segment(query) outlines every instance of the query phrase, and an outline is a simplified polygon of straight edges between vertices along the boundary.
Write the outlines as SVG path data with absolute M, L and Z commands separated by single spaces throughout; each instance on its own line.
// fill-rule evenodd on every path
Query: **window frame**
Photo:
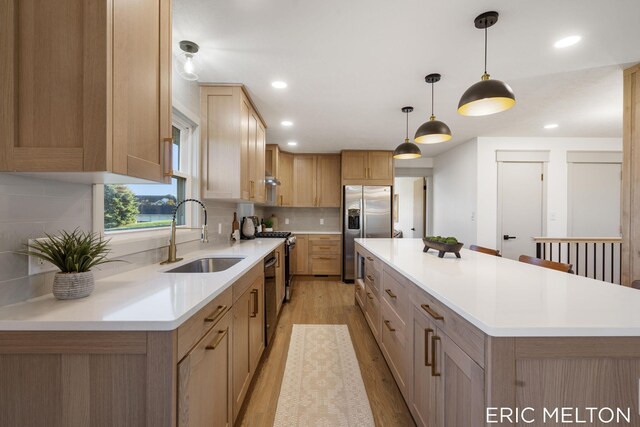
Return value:
M 199 193 L 198 171 L 199 167 L 198 156 L 199 145 L 198 134 L 198 123 L 193 120 L 186 114 L 174 106 L 172 110 L 172 126 L 180 129 L 180 163 L 178 171 L 172 171 L 172 176 L 185 179 L 185 198 L 192 198 Z M 94 184 L 93 189 L 93 230 L 110 239 L 114 243 L 121 241 L 131 242 L 140 239 L 147 239 L 156 236 L 160 239 L 154 239 L 145 246 L 144 250 L 166 245 L 166 235 L 170 227 L 155 227 L 125 230 L 104 231 L 104 184 Z M 200 237 L 200 231 L 188 229 L 194 224 L 198 224 L 201 216 L 200 209 L 195 209 L 193 204 L 185 204 L 185 224 L 178 226 L 178 243 L 195 240 Z

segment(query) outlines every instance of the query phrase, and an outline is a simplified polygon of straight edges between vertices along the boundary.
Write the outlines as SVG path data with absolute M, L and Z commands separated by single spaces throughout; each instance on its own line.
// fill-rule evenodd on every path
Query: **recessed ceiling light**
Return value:
M 282 89 L 287 87 L 287 83 L 283 81 L 275 81 L 271 83 L 272 87 L 279 89 Z
M 572 35 L 561 39 L 555 42 L 554 47 L 557 48 L 564 48 L 572 46 L 576 44 L 581 40 L 581 36 L 576 35 Z
M 287 143 L 289 144 L 287 145 L 292 146 L 296 146 L 297 144 L 297 142 L 291 141 Z
M 289 127 L 293 125 L 293 122 L 292 121 L 284 120 L 286 121 L 282 121 L 281 124 L 282 126 Z
M 544 129 L 554 129 L 559 127 L 559 125 L 554 123 L 550 124 L 544 125 Z

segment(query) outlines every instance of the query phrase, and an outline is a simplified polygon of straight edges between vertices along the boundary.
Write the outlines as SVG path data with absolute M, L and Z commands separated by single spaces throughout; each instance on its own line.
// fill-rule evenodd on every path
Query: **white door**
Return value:
M 571 163 L 569 167 L 569 204 L 568 208 L 569 218 L 569 236 L 576 237 L 619 237 L 621 221 L 621 163 Z
M 413 221 L 414 225 L 411 238 L 420 238 L 425 237 L 424 231 L 425 215 L 424 209 L 425 185 L 424 178 L 416 178 L 413 184 Z
M 500 162 L 498 165 L 499 169 L 498 208 L 499 212 L 498 223 L 500 250 L 503 257 L 517 260 L 520 255 L 535 256 L 536 252 L 535 244 L 531 238 L 543 235 L 543 163 L 537 162 L 528 163 L 520 162 Z
M 423 177 L 397 177 L 394 181 L 394 192 L 397 197 L 394 199 L 398 202 L 397 211 L 397 216 L 394 221 L 394 229 L 402 231 L 404 238 L 419 238 L 424 237 L 424 224 L 425 220 L 424 213 L 424 189 L 425 181 Z

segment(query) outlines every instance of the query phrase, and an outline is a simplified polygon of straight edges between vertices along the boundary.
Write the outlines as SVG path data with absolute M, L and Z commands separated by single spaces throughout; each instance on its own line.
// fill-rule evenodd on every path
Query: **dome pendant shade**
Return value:
M 515 96 L 513 91 L 509 85 L 499 80 L 484 79 L 484 75 L 482 80 L 474 84 L 465 91 L 459 102 L 458 109 L 458 113 L 465 116 L 481 116 L 490 115 L 510 109 L 515 105 Z
M 468 88 L 461 97 L 458 107 L 458 113 L 465 116 L 485 116 L 501 112 L 512 108 L 515 104 L 515 96 L 513 91 L 510 86 L 499 80 L 491 80 L 487 70 L 487 29 L 495 24 L 498 20 L 499 13 L 494 11 L 490 11 L 477 16 L 474 22 L 476 28 L 484 30 L 484 73 L 480 81 Z
M 416 143 L 423 144 L 434 144 L 449 141 L 452 137 L 450 128 L 443 122 L 438 120 L 437 121 L 433 115 L 430 120 L 421 125 L 417 130 L 414 139 Z
M 405 142 L 401 144 L 394 150 L 393 154 L 393 158 L 398 159 L 413 159 L 421 157 L 421 152 L 419 147 L 415 144 L 410 142 L 409 139 L 405 139 Z
M 409 126 L 408 121 L 408 117 L 409 113 L 413 111 L 413 107 L 408 106 L 402 108 L 402 112 L 406 114 L 406 135 L 404 143 L 397 146 L 393 153 L 393 159 L 414 159 L 422 157 L 420 149 L 416 144 L 410 142 L 408 135 L 408 130 Z

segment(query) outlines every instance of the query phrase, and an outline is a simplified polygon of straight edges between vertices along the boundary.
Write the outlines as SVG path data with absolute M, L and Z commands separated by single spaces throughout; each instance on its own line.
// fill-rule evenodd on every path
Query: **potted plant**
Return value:
M 460 242 L 454 237 L 429 236 L 422 239 L 425 246 L 423 252 L 428 252 L 429 249 L 433 249 L 438 251 L 438 257 L 443 259 L 445 253 L 449 252 L 454 253 L 457 258 L 460 258 L 460 252 L 464 244 Z
M 47 239 L 37 240 L 30 244 L 26 244 L 28 250 L 25 254 L 37 257 L 49 262 L 57 267 L 60 271 L 56 273 L 53 285 L 53 293 L 56 298 L 61 300 L 82 298 L 90 295 L 94 288 L 95 282 L 91 269 L 95 266 L 112 261 L 105 258 L 109 251 L 107 246 L 109 241 L 103 239 L 99 233 L 84 232 L 77 229 L 72 232 L 62 231 L 60 236 L 53 236 L 46 234 Z
M 268 218 L 264 220 L 265 230 L 266 231 L 268 232 L 273 231 L 273 220 L 270 218 Z

